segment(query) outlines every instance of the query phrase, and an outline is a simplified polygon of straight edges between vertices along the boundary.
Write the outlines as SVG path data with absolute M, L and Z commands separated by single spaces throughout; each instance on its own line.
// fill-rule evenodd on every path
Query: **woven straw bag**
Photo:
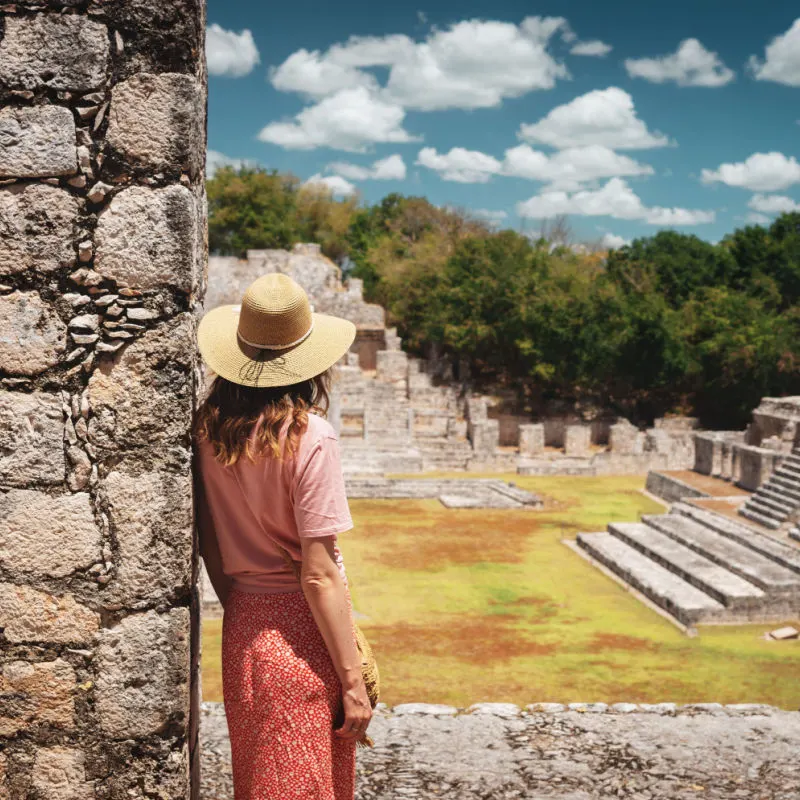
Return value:
M 355 621 L 353 625 L 356 642 L 361 661 L 361 670 L 370 704 L 373 710 L 379 701 L 379 669 L 373 651 L 363 632 Z M 301 571 L 286 549 L 276 544 L 280 549 L 283 557 L 290 566 L 299 581 Z M 364 747 L 374 747 L 374 740 L 365 732 L 361 738 L 357 740 L 357 745 Z M 344 720 L 343 711 L 343 704 L 340 703 L 339 712 L 334 723 L 335 728 L 340 727 Z

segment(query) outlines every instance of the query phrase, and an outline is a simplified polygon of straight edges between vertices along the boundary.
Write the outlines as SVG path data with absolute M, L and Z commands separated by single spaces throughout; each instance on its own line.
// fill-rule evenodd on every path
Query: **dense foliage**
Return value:
M 515 388 L 523 404 L 540 409 L 556 402 L 612 409 L 642 420 L 673 411 L 697 413 L 708 426 L 740 428 L 763 395 L 800 394 L 800 213 L 784 213 L 770 227 L 750 226 L 736 230 L 715 246 L 694 236 L 665 230 L 607 254 L 606 258 L 506 230 L 498 231 L 460 211 L 437 208 L 423 198 L 390 195 L 376 205 L 360 208 L 354 200 L 335 201 L 324 188 L 302 187 L 296 178 L 267 171 L 225 169 L 208 182 L 210 247 L 214 253 L 240 254 L 250 247 L 288 247 L 298 241 L 319 241 L 325 253 L 364 280 L 367 299 L 383 304 L 409 347 L 421 351 L 431 343 L 470 365 L 471 372 L 482 384 Z

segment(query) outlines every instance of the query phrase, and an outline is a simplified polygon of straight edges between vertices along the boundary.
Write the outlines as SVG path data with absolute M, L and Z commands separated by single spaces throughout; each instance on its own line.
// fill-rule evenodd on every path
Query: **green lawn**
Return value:
M 696 639 L 688 637 L 560 542 L 578 532 L 602 530 L 609 521 L 632 521 L 663 508 L 642 494 L 643 477 L 526 477 L 501 476 L 546 498 L 544 511 L 446 509 L 437 501 L 350 501 L 356 527 L 339 537 L 356 609 L 369 618 L 359 622 L 375 649 L 381 672 L 382 700 L 390 705 L 413 701 L 447 703 L 462 707 L 478 701 L 546 702 L 764 702 L 791 709 L 800 707 L 800 641 L 766 642 L 760 636 L 778 624 L 729 627 L 702 626 Z M 210 619 L 204 626 L 203 682 L 205 699 L 221 700 L 219 673 L 220 621 Z

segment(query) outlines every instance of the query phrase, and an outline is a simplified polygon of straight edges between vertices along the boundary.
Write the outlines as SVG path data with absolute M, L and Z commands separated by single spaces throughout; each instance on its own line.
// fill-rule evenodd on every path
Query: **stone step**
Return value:
M 774 509 L 779 513 L 783 513 L 787 515 L 793 510 L 794 504 L 790 501 L 782 497 L 776 497 L 763 491 L 760 487 L 753 496 L 746 501 L 746 504 L 750 504 L 753 500 L 757 500 L 758 503 Z
M 739 514 L 769 529 L 776 530 L 781 527 L 781 523 L 772 518 L 744 506 L 743 506 L 738 509 Z
M 791 479 L 791 480 L 800 481 L 800 467 L 797 467 L 784 461 L 775 471 L 773 474 Z
M 719 533 L 795 572 L 800 574 L 800 550 L 775 539 L 769 535 L 760 533 L 753 528 L 721 514 L 686 503 L 677 503 L 672 506 L 671 513 L 692 519 L 706 527 Z
M 687 517 L 675 514 L 664 514 L 660 515 L 643 515 L 642 520 L 645 524 L 652 527 L 765 591 L 781 593 L 787 592 L 797 594 L 800 598 L 800 574 L 753 550 Z
M 777 490 L 787 490 L 794 495 L 800 494 L 800 480 L 796 480 L 774 473 L 767 482 Z
M 800 506 L 800 490 L 796 492 L 783 486 L 778 486 L 770 482 L 758 488 L 757 494 L 762 495 L 789 503 L 794 507 Z
M 742 507 L 766 517 L 771 518 L 780 524 L 788 518 L 790 512 L 783 508 L 777 509 L 772 506 L 765 503 L 758 497 L 752 496 Z
M 764 597 L 763 590 L 650 526 L 640 523 L 610 523 L 607 530 L 611 533 L 727 607 L 732 609 L 749 608 L 761 605 Z
M 578 545 L 590 555 L 683 624 L 689 626 L 704 622 L 724 620 L 726 608 L 719 602 L 608 532 L 578 534 L 576 538 Z
M 793 527 L 788 533 L 789 537 L 794 540 L 800 542 L 800 527 Z

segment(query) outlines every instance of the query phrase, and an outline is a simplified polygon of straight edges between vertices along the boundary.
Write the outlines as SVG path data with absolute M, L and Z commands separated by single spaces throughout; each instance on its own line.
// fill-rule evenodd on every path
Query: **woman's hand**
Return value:
M 372 716 L 372 711 L 365 684 L 363 679 L 351 686 L 343 687 L 342 695 L 343 699 L 344 721 L 343 725 L 334 731 L 341 739 L 360 739 L 366 731 Z

